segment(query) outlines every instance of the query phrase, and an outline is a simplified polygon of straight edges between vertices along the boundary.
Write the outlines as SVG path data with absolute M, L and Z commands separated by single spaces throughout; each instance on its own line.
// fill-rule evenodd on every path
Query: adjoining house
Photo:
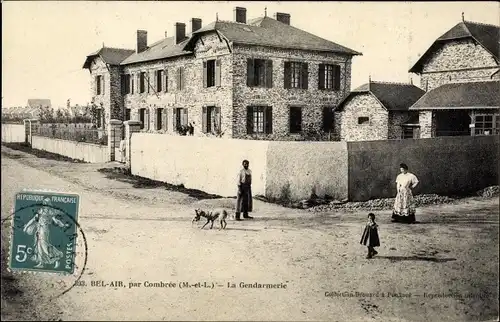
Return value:
M 89 69 L 93 80 L 94 102 L 103 108 L 106 122 L 111 118 L 125 120 L 133 119 L 141 121 L 142 131 L 176 133 L 184 126 L 193 124 L 195 135 L 224 133 L 224 137 L 258 139 L 296 139 L 303 136 L 304 129 L 312 129 L 325 133 L 332 131 L 332 110 L 350 90 L 352 58 L 361 53 L 291 26 L 289 13 L 276 13 L 274 19 L 266 16 L 247 21 L 245 8 L 237 7 L 234 11 L 234 21 L 215 21 L 202 28 L 202 19 L 192 18 L 191 23 L 191 33 L 186 35 L 186 24 L 176 22 L 174 35 L 148 45 L 147 31 L 137 30 L 137 50 L 104 48 L 88 56 L 83 67 Z
M 419 112 L 420 133 L 422 138 L 441 136 L 470 135 L 487 135 L 499 133 L 500 81 L 499 64 L 500 30 L 499 26 L 485 24 L 463 20 L 437 39 L 427 51 L 420 58 L 409 71 L 421 75 L 421 87 L 429 91 L 409 110 Z
M 370 80 L 368 83 L 361 86 L 352 91 L 338 106 L 335 111 L 335 134 L 338 139 L 348 141 L 384 140 L 391 139 L 414 138 L 419 138 L 418 113 L 409 111 L 409 108 L 426 92 L 412 84 L 393 83 L 383 82 L 375 82 Z

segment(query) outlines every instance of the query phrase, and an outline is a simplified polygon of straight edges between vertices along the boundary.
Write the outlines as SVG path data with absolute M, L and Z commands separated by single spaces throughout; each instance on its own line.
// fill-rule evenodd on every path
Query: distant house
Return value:
M 30 108 L 49 107 L 50 109 L 51 105 L 51 100 L 49 99 L 28 99 L 28 104 L 26 105 Z
M 359 87 L 352 91 L 338 106 L 335 110 L 335 131 L 336 137 L 343 141 L 355 141 L 378 140 L 409 138 L 419 138 L 418 117 L 418 112 L 410 112 L 409 108 L 426 92 L 412 84 L 391 83 L 383 82 L 370 82 Z
M 409 71 L 421 76 L 421 87 L 428 92 L 409 109 L 418 112 L 422 138 L 441 136 L 472 135 L 487 135 L 500 133 L 500 117 L 499 113 L 500 101 L 500 67 L 499 63 L 500 55 L 500 27 L 498 26 L 466 21 L 462 21 L 438 38 Z

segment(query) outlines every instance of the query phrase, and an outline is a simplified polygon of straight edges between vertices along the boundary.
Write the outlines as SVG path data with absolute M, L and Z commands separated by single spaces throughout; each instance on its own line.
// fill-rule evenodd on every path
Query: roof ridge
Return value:
M 370 83 L 384 84 L 393 85 L 402 85 L 415 86 L 414 84 L 410 83 L 396 82 L 380 81 L 375 81 L 371 80 Z
M 500 29 L 500 25 L 495 25 L 481 22 L 477 22 L 473 21 L 464 20 L 463 23 L 470 23 L 479 25 L 490 26 L 495 27 Z
M 112 49 L 121 50 L 132 51 L 136 51 L 133 49 L 121 48 L 115 47 L 111 47 L 105 46 L 100 49 Z

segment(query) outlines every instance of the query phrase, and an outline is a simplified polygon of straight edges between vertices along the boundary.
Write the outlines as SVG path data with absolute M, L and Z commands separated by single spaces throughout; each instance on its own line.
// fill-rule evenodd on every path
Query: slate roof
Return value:
M 343 99 L 338 105 L 337 110 L 341 111 L 349 99 L 359 94 L 364 94 L 368 93 L 374 96 L 387 111 L 406 111 L 420 98 L 425 94 L 425 91 L 412 84 L 381 82 L 371 82 L 364 84 L 350 92 L 348 96 Z
M 423 64 L 431 54 L 446 42 L 462 39 L 472 38 L 494 56 L 498 63 L 500 59 L 500 28 L 499 26 L 467 21 L 462 21 L 449 30 L 435 41 L 419 59 L 408 72 L 417 73 L 421 72 Z
M 87 56 L 86 60 L 82 68 L 90 68 L 92 62 L 96 57 L 100 56 L 107 64 L 112 65 L 119 65 L 125 59 L 135 53 L 135 50 L 130 49 L 114 48 L 108 47 L 104 47 Z
M 482 81 L 480 82 L 452 83 L 443 85 L 429 91 L 416 102 L 409 110 L 454 109 L 491 108 L 500 108 L 500 81 Z
M 229 21 L 219 21 L 213 22 L 201 28 L 188 36 L 185 40 L 178 44 L 174 44 L 174 37 L 166 38 L 151 45 L 144 51 L 140 53 L 134 53 L 122 61 L 121 65 L 129 64 L 174 57 L 191 54 L 194 49 L 194 46 L 200 35 L 207 32 L 217 32 L 228 41 L 233 43 L 266 46 L 280 48 L 310 50 L 314 51 L 335 52 L 351 56 L 363 54 L 289 25 L 280 22 L 269 17 L 262 17 L 249 20 L 246 24 Z
M 39 107 L 40 105 L 44 107 L 46 106 L 51 107 L 51 100 L 49 99 L 28 99 L 28 107 Z

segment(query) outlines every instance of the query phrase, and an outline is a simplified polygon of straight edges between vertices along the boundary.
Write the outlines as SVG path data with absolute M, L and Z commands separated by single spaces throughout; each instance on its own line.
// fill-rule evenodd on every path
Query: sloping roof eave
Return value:
M 275 48 L 288 49 L 292 49 L 308 51 L 325 52 L 331 52 L 340 54 L 344 55 L 355 56 L 362 56 L 363 54 L 359 52 L 352 50 L 351 51 L 353 52 L 349 52 L 336 50 L 324 48 L 308 48 L 298 47 L 286 46 L 272 45 L 264 44 L 256 42 L 249 42 L 237 40 L 232 40 L 232 43 L 236 44 L 245 45 L 259 46 L 266 47 Z
M 121 66 L 131 65 L 141 63 L 150 62 L 167 59 L 169 58 L 173 58 L 189 55 L 194 53 L 190 51 L 188 52 L 186 51 L 184 52 L 171 55 L 163 56 L 156 58 L 147 58 L 138 60 L 128 61 L 124 60 L 120 65 Z

